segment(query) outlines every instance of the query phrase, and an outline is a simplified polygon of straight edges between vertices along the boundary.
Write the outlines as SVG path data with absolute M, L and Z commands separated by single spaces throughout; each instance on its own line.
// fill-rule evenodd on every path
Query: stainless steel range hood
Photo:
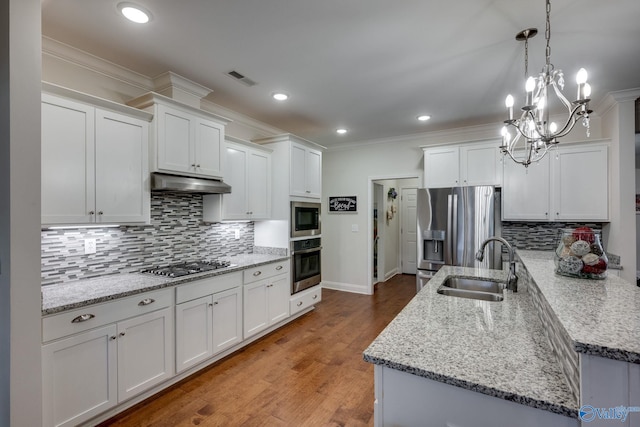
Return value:
M 231 186 L 220 180 L 207 179 L 173 175 L 158 173 L 151 173 L 151 191 L 167 191 L 202 194 L 218 194 L 231 193 Z

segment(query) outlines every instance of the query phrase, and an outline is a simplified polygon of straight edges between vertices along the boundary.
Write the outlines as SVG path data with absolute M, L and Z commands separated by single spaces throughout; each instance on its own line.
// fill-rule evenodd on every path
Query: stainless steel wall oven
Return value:
M 310 238 L 312 239 L 297 240 L 290 243 L 291 250 L 292 276 L 292 282 L 291 295 L 321 283 L 321 238 Z

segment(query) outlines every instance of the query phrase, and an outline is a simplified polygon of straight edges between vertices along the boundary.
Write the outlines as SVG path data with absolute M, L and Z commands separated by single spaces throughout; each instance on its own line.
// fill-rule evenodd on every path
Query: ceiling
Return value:
M 150 10 L 154 18 L 146 25 L 130 23 L 117 13 L 117 0 L 42 0 L 42 34 L 152 78 L 169 70 L 212 89 L 211 101 L 327 147 L 496 121 L 497 132 L 505 115 L 504 98 L 510 92 L 516 96 L 516 106 L 521 105 L 524 80 L 524 44 L 515 40 L 517 31 L 536 26 L 540 32 L 529 44 L 529 72 L 538 72 L 544 63 L 545 2 L 541 0 L 322 0 L 130 0 Z M 575 97 L 575 74 L 580 67 L 588 69 L 594 107 L 609 92 L 640 87 L 640 0 L 553 0 L 551 7 L 551 61 L 566 72 L 568 98 Z M 226 74 L 234 69 L 258 84 L 247 87 Z M 278 103 L 269 96 L 277 90 L 290 93 L 290 100 Z M 431 114 L 432 120 L 422 123 L 415 119 L 420 114 Z M 350 131 L 337 136 L 336 128 L 345 127 Z

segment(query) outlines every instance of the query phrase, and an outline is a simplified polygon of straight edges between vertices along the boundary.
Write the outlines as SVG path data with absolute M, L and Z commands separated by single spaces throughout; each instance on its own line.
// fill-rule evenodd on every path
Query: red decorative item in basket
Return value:
M 589 243 L 594 243 L 595 239 L 595 235 L 593 229 L 589 228 L 591 227 L 582 227 L 576 228 L 573 232 L 573 237 L 577 240 L 581 240 L 585 241 Z

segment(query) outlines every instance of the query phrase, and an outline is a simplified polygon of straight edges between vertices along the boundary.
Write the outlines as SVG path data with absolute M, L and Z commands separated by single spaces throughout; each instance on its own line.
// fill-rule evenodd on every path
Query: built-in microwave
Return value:
M 321 226 L 320 215 L 321 203 L 299 202 L 291 201 L 291 237 L 315 236 L 321 234 Z

